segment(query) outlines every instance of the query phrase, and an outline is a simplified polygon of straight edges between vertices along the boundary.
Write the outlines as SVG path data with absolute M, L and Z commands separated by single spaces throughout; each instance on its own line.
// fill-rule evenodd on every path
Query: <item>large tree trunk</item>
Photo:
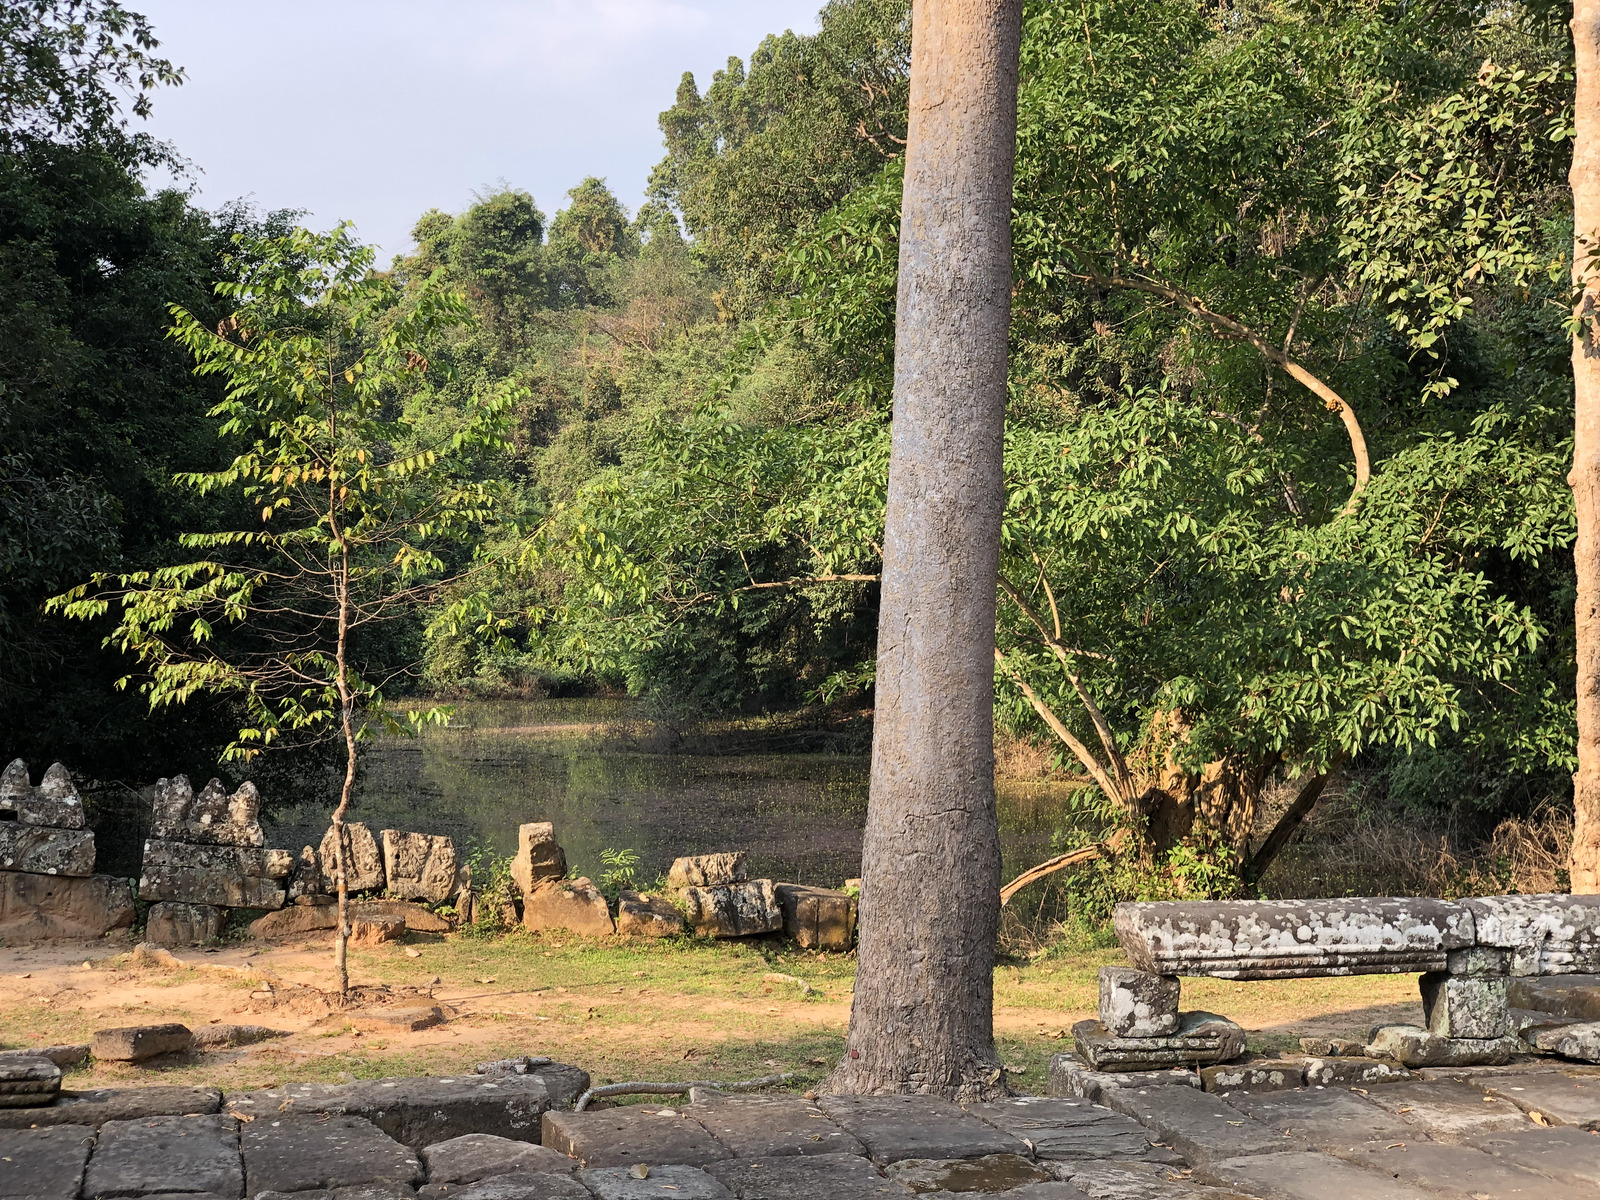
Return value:
M 993 662 L 1011 274 L 1010 233 L 1021 0 L 915 0 L 908 140 L 900 238 L 893 428 L 883 565 L 870 800 L 864 839 L 859 963 L 846 1056 L 827 1086 L 842 1092 L 920 1092 L 969 1099 L 1004 1087 L 993 1044 L 992 971 L 999 912 L 1000 859 L 993 782 Z
M 1575 457 L 1569 481 L 1574 493 L 1577 527 L 1575 555 L 1578 769 L 1574 777 L 1575 822 L 1571 861 L 1571 890 L 1584 893 L 1600 892 L 1600 339 L 1594 323 L 1600 318 L 1600 282 L 1597 278 L 1600 228 L 1600 0 L 1575 0 L 1571 27 L 1575 46 L 1576 90 L 1574 114 L 1576 132 L 1570 176 L 1575 218 L 1574 285 L 1582 291 L 1576 307 L 1580 325 L 1572 351 L 1575 391 Z

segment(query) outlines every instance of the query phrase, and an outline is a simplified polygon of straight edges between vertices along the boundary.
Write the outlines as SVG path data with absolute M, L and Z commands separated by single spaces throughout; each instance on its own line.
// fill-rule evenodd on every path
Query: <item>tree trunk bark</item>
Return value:
M 901 218 L 892 446 L 886 520 L 869 811 L 864 836 L 859 963 L 846 1056 L 827 1084 L 830 1090 L 851 1093 L 928 1093 L 968 1100 L 1005 1088 L 993 1041 L 993 962 L 999 915 L 1000 858 L 993 781 L 994 649 L 1011 272 L 1010 230 L 1022 0 L 914 0 L 909 138 Z
M 1575 138 L 1569 180 L 1573 196 L 1575 233 L 1573 281 L 1580 294 L 1575 308 L 1579 324 L 1572 351 L 1575 392 L 1575 455 L 1569 482 L 1574 494 L 1577 527 L 1576 556 L 1576 675 L 1578 768 L 1574 776 L 1574 831 L 1571 860 L 1571 890 L 1576 893 L 1600 893 L 1600 332 L 1595 327 L 1600 311 L 1600 283 L 1595 256 L 1600 235 L 1600 0 L 1575 0 L 1571 26 L 1575 50 L 1576 92 L 1574 110 Z

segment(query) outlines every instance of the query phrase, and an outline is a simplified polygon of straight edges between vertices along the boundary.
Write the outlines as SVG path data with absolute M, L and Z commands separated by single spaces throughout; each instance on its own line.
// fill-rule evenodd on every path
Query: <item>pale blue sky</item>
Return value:
M 564 203 L 564 192 L 588 174 L 603 176 L 629 208 L 639 204 L 650 168 L 662 155 L 657 115 L 670 105 L 682 71 L 693 70 L 702 91 L 730 54 L 745 58 L 768 32 L 813 32 L 820 0 L 263 0 L 249 5 L 206 0 L 130 0 L 129 6 L 151 18 L 165 54 L 187 70 L 188 83 L 158 93 L 148 130 L 175 147 L 199 168 L 197 201 L 209 208 L 243 196 L 264 208 L 304 208 L 316 229 L 347 218 L 386 255 L 406 250 L 415 218 L 430 206 L 458 211 L 500 180 L 532 192 L 548 216 Z

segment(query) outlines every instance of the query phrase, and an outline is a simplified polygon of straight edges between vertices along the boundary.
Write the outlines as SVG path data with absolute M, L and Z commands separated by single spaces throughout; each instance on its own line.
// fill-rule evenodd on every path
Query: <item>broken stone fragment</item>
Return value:
M 1520 1047 L 1517 1038 L 1475 1039 L 1447 1038 L 1416 1026 L 1390 1025 L 1373 1028 L 1367 1048 L 1369 1056 L 1392 1059 L 1410 1068 L 1491 1065 L 1504 1065 Z
M 1345 1085 L 1356 1086 L 1382 1082 L 1398 1082 L 1414 1078 L 1412 1072 L 1393 1062 L 1364 1057 L 1342 1056 L 1326 1058 L 1310 1057 L 1304 1063 L 1303 1075 L 1306 1086 L 1320 1086 Z
M 1362 1056 L 1365 1052 L 1365 1042 L 1339 1038 L 1300 1038 L 1299 1045 L 1302 1053 L 1308 1056 L 1320 1058 L 1347 1056 Z
M 179 1052 L 189 1049 L 192 1042 L 192 1032 L 183 1024 L 170 1024 L 124 1027 L 95 1031 L 91 1045 L 91 1053 L 95 1059 L 105 1061 L 141 1061 L 163 1054 Z
M 346 888 L 348 892 L 361 892 L 380 889 L 384 886 L 383 860 L 374 836 L 365 824 L 360 822 L 344 822 L 348 860 L 345 865 Z M 335 832 L 331 824 L 320 844 L 319 859 L 325 888 L 331 893 L 336 893 L 338 876 L 336 857 Z
M 1498 895 L 1461 901 L 1474 917 L 1477 946 L 1506 950 L 1510 956 L 1509 973 L 1514 976 L 1551 975 L 1600 971 L 1600 895 Z
M 713 887 L 741 882 L 746 879 L 746 856 L 743 851 L 682 857 L 675 860 L 668 873 L 668 886 L 677 889 L 693 887 Z
M 842 891 L 779 882 L 774 887 L 783 916 L 784 933 L 803 948 L 842 952 L 849 951 L 853 943 L 856 920 L 856 903 L 853 897 Z
M 1565 1024 L 1538 1026 L 1522 1031 L 1522 1039 L 1537 1050 L 1584 1062 L 1600 1062 L 1600 1022 L 1577 1022 Z
M 1474 917 L 1464 905 L 1428 898 L 1346 898 L 1313 900 L 1119 903 L 1112 923 L 1131 965 L 1154 974 L 1249 979 L 1332 976 L 1372 973 L 1445 971 L 1448 952 L 1473 945 Z
M 92 875 L 95 861 L 95 842 L 93 832 L 87 829 L 56 828 L 8 821 L 0 824 L 0 870 L 62 876 L 85 877 Z
M 763 879 L 713 887 L 687 887 L 680 893 L 690 928 L 698 935 L 719 938 L 750 936 L 779 931 L 784 925 L 772 880 Z
M 183 946 L 210 941 L 221 937 L 226 921 L 226 913 L 222 908 L 208 905 L 169 901 L 154 903 L 148 912 L 145 941 L 160 946 Z
M 151 835 L 155 839 L 210 845 L 264 847 L 265 839 L 258 820 L 260 799 L 254 784 L 247 781 L 230 795 L 221 781 L 213 777 L 196 797 L 186 776 L 178 775 L 170 779 L 159 779 L 155 789 Z
M 37 788 L 30 785 L 27 767 L 23 760 L 17 759 L 10 763 L 0 775 L 0 812 L 11 812 L 21 824 L 66 829 L 83 829 L 85 817 L 81 800 L 68 772 L 61 763 L 52 764 Z
M 668 898 L 624 890 L 620 892 L 615 927 L 617 934 L 624 936 L 657 937 L 673 936 L 682 933 L 684 928 L 683 916 Z
M 54 1103 L 60 1090 L 61 1068 L 44 1054 L 18 1055 L 0 1055 L 0 1108 L 40 1107 Z
M 1048 1087 L 1049 1095 L 1057 1097 L 1078 1097 L 1094 1103 L 1101 1103 L 1104 1090 L 1110 1087 L 1144 1088 L 1173 1085 L 1200 1088 L 1201 1080 L 1195 1071 L 1184 1068 L 1118 1072 L 1096 1071 L 1076 1052 L 1064 1052 L 1053 1055 L 1050 1061 Z
M 1431 1033 L 1450 1038 L 1491 1039 L 1504 1036 L 1508 1031 L 1507 982 L 1504 977 L 1466 977 L 1435 973 L 1424 973 L 1419 981 L 1426 1026 Z
M 146 841 L 139 887 L 140 898 L 153 901 L 174 901 L 228 907 L 278 909 L 285 903 L 281 881 L 288 876 L 294 862 L 288 851 L 224 845 L 207 845 L 154 840 Z
M 1119 1037 L 1150 1037 L 1170 1034 L 1177 1029 L 1180 986 L 1177 977 L 1157 975 L 1120 966 L 1103 966 L 1099 972 L 1099 1016 L 1101 1024 L 1110 1032 Z
M 561 879 L 567 874 L 567 864 L 564 852 L 556 840 L 553 822 L 529 822 L 519 826 L 518 851 L 510 866 L 513 882 L 525 897 L 543 883 Z
M 530 930 L 564 930 L 584 936 L 604 937 L 614 933 L 614 926 L 604 897 L 587 877 L 571 880 L 548 881 L 535 888 L 524 900 L 523 924 Z
M 1079 1053 L 1093 1069 L 1111 1071 L 1146 1071 L 1156 1068 L 1194 1064 L 1198 1065 L 1225 1062 L 1243 1053 L 1246 1039 L 1243 1028 L 1226 1018 L 1203 1012 L 1181 1013 L 1177 1029 L 1169 1035 L 1154 1037 L 1119 1037 L 1111 1033 L 1097 1020 L 1081 1021 L 1072 1028 Z
M 326 895 L 319 857 L 313 847 L 305 845 L 296 860 L 287 882 L 287 899 L 294 904 L 316 904 Z
M 402 899 L 413 899 L 435 904 L 442 903 L 454 894 L 457 878 L 457 859 L 453 841 L 448 837 L 385 829 L 381 834 L 384 864 L 388 893 Z
M 350 944 L 358 946 L 371 946 L 397 940 L 404 935 L 406 928 L 403 918 L 392 916 L 362 916 L 351 919 Z

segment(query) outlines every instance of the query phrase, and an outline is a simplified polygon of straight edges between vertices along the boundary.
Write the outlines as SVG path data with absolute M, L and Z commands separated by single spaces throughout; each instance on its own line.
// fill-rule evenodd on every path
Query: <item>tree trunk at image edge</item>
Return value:
M 999 916 L 1000 855 L 993 781 L 993 667 L 1011 275 L 1010 217 L 1014 163 L 1021 0 L 915 0 L 909 123 L 900 235 L 892 441 L 884 549 L 869 811 L 864 835 L 859 961 L 846 1056 L 826 1086 L 844 1093 L 917 1092 L 967 1099 L 1004 1089 L 994 1045 L 992 975 Z
M 1574 204 L 1574 285 L 1581 292 L 1575 309 L 1579 324 L 1572 351 L 1575 391 L 1575 456 L 1569 481 L 1574 493 L 1577 530 L 1575 553 L 1578 768 L 1574 778 L 1574 832 L 1571 863 L 1571 891 L 1583 893 L 1600 892 L 1600 332 L 1594 323 L 1600 315 L 1600 281 L 1596 277 L 1596 239 L 1600 229 L 1600 0 L 1575 0 L 1572 24 L 1576 67 L 1575 136 L 1570 178 Z

